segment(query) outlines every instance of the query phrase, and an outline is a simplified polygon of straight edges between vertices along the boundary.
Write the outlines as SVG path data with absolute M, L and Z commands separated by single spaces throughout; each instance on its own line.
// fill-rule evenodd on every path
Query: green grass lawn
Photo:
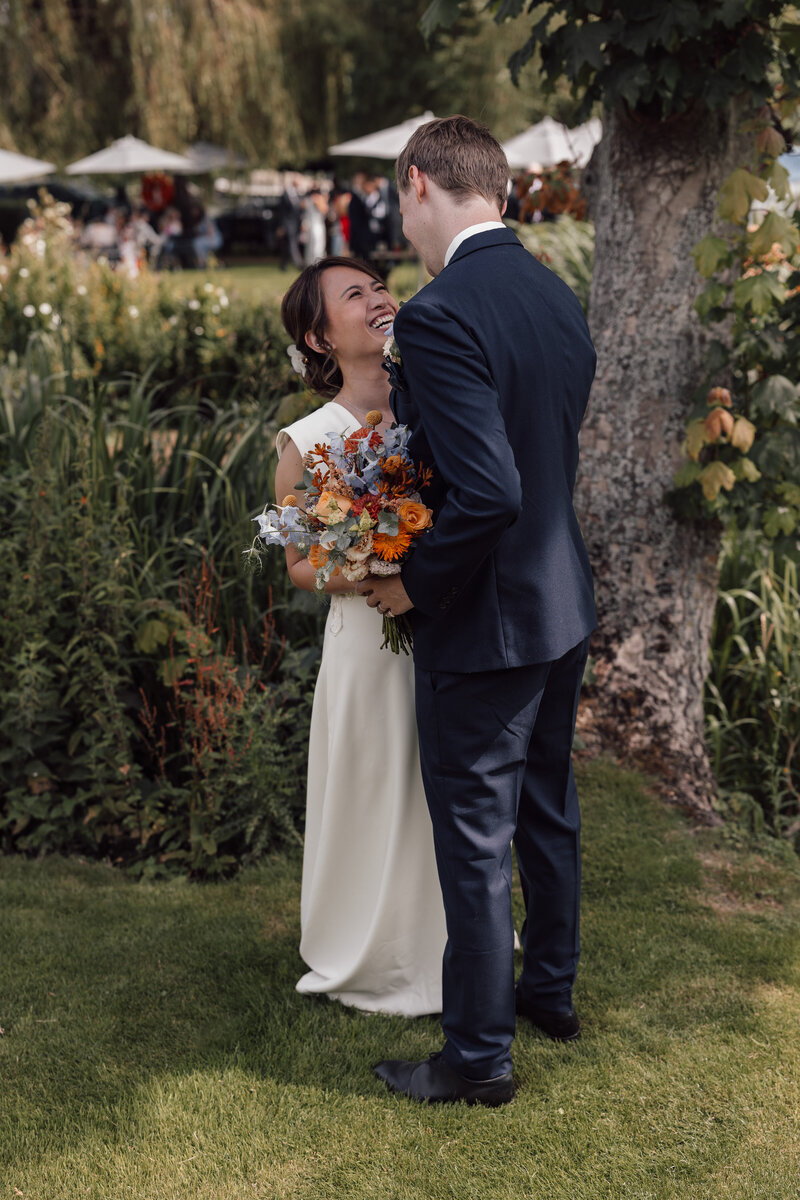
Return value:
M 521 1027 L 514 1048 L 518 1098 L 507 1109 L 429 1108 L 387 1094 L 369 1068 L 381 1056 L 423 1056 L 440 1045 L 438 1022 L 361 1015 L 325 1000 L 298 997 L 299 860 L 279 857 L 225 885 L 136 884 L 108 867 L 61 860 L 0 859 L 0 1198 L 202 1200 L 446 1200 L 788 1200 L 800 1196 L 800 868 L 766 847 L 740 847 L 714 831 L 694 831 L 645 793 L 638 779 L 602 762 L 581 770 L 585 822 L 584 949 L 576 1001 L 585 1022 L 582 1042 L 564 1047 Z
M 191 270 L 162 273 L 161 277 L 175 294 L 182 295 L 193 294 L 196 287 L 208 281 L 223 286 L 230 295 L 235 295 L 252 302 L 279 302 L 287 289 L 300 272 L 293 268 L 282 271 L 277 263 L 261 262 L 256 264 L 220 266 L 201 271 Z M 419 276 L 418 268 L 413 264 L 402 264 L 390 273 L 387 283 L 390 290 L 400 300 L 408 299 L 415 292 L 422 281 Z

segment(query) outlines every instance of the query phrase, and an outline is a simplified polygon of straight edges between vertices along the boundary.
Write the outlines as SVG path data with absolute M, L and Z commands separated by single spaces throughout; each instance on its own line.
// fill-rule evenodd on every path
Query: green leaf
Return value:
M 720 190 L 718 205 L 718 213 L 721 218 L 737 224 L 745 223 L 754 200 L 766 200 L 768 193 L 767 182 L 743 168 L 737 168 L 725 182 Z
M 705 498 L 711 503 L 718 497 L 720 490 L 730 491 L 736 482 L 736 478 L 732 470 L 718 458 L 707 465 L 702 471 L 699 477 Z
M 697 418 L 687 426 L 686 451 L 691 459 L 696 461 L 701 450 L 708 440 L 708 433 L 704 419 Z
M 673 57 L 666 57 L 662 62 L 660 66 L 660 75 L 666 86 L 668 92 L 674 93 L 681 76 L 680 66 Z
M 756 482 L 762 478 L 762 473 L 750 458 L 743 456 L 733 464 L 732 469 L 738 481 Z
M 695 461 L 689 460 L 682 465 L 675 474 L 673 481 L 675 487 L 679 488 L 688 487 L 698 479 L 703 469 L 699 463 Z
M 756 428 L 747 418 L 740 416 L 735 421 L 733 429 L 730 438 L 731 445 L 742 452 L 743 454 L 747 454 L 754 441 L 756 433 Z
M 775 506 L 767 510 L 763 522 L 764 531 L 768 537 L 774 538 L 781 534 L 788 535 L 793 532 L 796 524 L 796 516 L 786 507 L 779 507 Z
M 694 307 L 702 321 L 708 318 L 712 311 L 724 303 L 728 292 L 721 283 L 713 282 L 701 292 L 695 301 Z
M 757 274 L 738 280 L 734 286 L 734 298 L 738 307 L 743 308 L 749 306 L 753 314 L 757 316 L 762 316 L 767 314 L 775 303 L 780 303 L 785 299 L 786 291 L 785 286 L 771 272 L 763 271 Z
M 782 496 L 787 504 L 791 505 L 796 508 L 800 509 L 800 485 L 788 482 L 783 482 L 777 486 L 776 490 L 778 494 Z
M 707 352 L 706 363 L 706 369 L 710 375 L 714 375 L 729 363 L 731 356 L 731 352 L 730 347 L 718 339 L 713 339 L 710 344 Z
M 429 42 L 432 36 L 438 28 L 450 28 L 457 20 L 461 13 L 462 6 L 460 0 L 434 0 L 423 13 L 419 23 L 419 28 L 425 41 Z
M 204 836 L 201 840 L 201 846 L 207 855 L 214 857 L 217 852 L 217 844 L 213 837 L 209 836 Z
M 169 629 L 165 622 L 157 618 L 148 621 L 138 630 L 135 641 L 136 648 L 146 654 L 152 654 L 158 647 L 167 643 L 169 639 Z
M 768 183 L 779 199 L 787 199 L 790 193 L 789 182 L 789 171 L 776 159 L 773 163 L 767 177 Z
M 748 242 L 752 256 L 757 257 L 768 254 L 774 244 L 778 243 L 785 254 L 791 255 L 794 251 L 797 234 L 793 223 L 776 212 L 769 212 L 754 233 L 749 235 Z
M 731 260 L 731 248 L 725 239 L 709 234 L 698 243 L 691 252 L 697 270 L 704 278 L 709 278 L 723 266 L 728 266 Z
M 390 536 L 396 536 L 399 528 L 399 517 L 397 513 L 386 510 L 380 510 L 378 517 L 378 522 L 377 529 L 379 533 L 384 533 Z
M 796 424 L 800 415 L 800 387 L 789 379 L 782 375 L 772 375 L 752 386 L 751 399 L 753 406 L 759 413 L 780 416 L 791 424 Z

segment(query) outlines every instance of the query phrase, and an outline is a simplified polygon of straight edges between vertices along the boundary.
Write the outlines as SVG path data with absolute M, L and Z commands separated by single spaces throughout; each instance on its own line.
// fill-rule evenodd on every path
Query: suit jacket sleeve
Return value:
M 402 582 L 415 607 L 431 616 L 448 608 L 521 511 L 522 487 L 500 409 L 497 390 L 478 344 L 467 329 L 433 303 L 417 298 L 402 308 L 395 322 L 395 334 L 402 357 L 404 375 L 436 468 L 447 490 L 433 529 L 423 536 L 402 573 Z

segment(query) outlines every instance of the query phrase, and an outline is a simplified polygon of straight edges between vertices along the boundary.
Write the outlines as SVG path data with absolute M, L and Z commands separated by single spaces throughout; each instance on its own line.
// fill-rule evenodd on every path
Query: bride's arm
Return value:
M 287 495 L 294 494 L 302 508 L 305 504 L 305 494 L 296 490 L 295 485 L 303 476 L 302 456 L 294 443 L 290 441 L 282 452 L 275 474 L 275 490 L 276 500 L 280 504 Z M 315 571 L 309 562 L 292 546 L 287 546 L 286 553 L 287 568 L 293 584 L 302 590 L 313 591 Z M 348 582 L 339 572 L 329 580 L 324 589 L 327 594 L 351 593 L 355 591 L 355 584 Z

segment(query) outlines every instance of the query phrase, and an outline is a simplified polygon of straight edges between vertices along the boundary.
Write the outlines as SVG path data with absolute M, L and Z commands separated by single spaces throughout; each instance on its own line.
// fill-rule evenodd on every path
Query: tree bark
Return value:
M 738 123 L 733 113 L 695 113 L 667 123 L 650 122 L 622 112 L 605 113 L 604 137 L 587 169 L 585 180 L 597 234 L 589 319 L 598 355 L 598 369 L 581 438 L 581 465 L 575 501 L 595 574 L 599 623 L 592 650 L 596 663 L 597 687 L 582 707 L 583 735 L 633 759 L 660 777 L 674 802 L 711 817 L 715 786 L 705 745 L 702 695 L 708 664 L 710 632 L 716 597 L 720 530 L 707 523 L 678 522 L 665 497 L 681 459 L 681 448 L 693 395 L 703 376 L 707 337 L 692 306 L 701 286 L 691 256 L 692 247 L 712 228 L 719 187 L 737 163 Z

